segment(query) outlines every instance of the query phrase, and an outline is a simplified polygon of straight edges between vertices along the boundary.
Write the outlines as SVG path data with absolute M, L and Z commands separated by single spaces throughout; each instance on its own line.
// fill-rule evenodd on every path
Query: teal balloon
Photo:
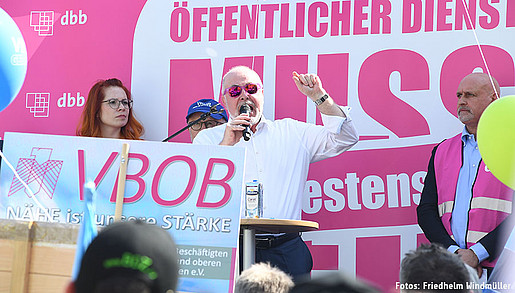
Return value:
M 27 54 L 26 45 L 22 35 L 18 27 L 12 18 L 0 7 L 0 111 L 4 110 L 15 98 L 19 92 L 23 84 L 27 70 Z
M 483 160 L 488 168 L 497 179 L 512 189 L 515 189 L 515 95 L 503 97 L 493 102 L 486 108 L 481 117 L 478 124 L 477 135 L 479 150 Z

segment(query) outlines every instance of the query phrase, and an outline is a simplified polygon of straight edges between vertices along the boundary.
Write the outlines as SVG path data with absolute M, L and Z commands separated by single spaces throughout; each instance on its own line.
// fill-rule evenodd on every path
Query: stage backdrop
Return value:
M 293 118 L 311 123 L 320 123 L 320 118 L 312 102 L 297 92 L 291 77 L 291 71 L 318 73 L 331 96 L 340 104 L 352 106 L 352 117 L 360 134 L 360 142 L 351 150 L 338 157 L 313 164 L 304 195 L 303 218 L 320 222 L 320 231 L 303 234 L 314 256 L 314 275 L 330 270 L 341 270 L 371 281 L 386 291 L 394 287 L 402 255 L 425 239 L 416 223 L 416 211 L 431 149 L 437 143 L 461 131 L 462 125 L 456 118 L 456 90 L 459 80 L 470 71 L 490 71 L 500 83 L 503 95 L 515 93 L 515 73 L 513 57 L 515 53 L 515 2 L 508 0 L 380 0 L 304 1 L 259 0 L 209 1 L 205 0 L 185 1 L 144 0 L 118 1 L 3 0 L 1 6 L 20 27 L 27 50 L 27 73 L 24 85 L 14 101 L 0 113 L 0 134 L 10 131 L 73 135 L 88 90 L 97 79 L 117 77 L 130 86 L 134 97 L 134 111 L 146 128 L 145 139 L 159 141 L 184 126 L 186 109 L 195 99 L 212 97 L 219 100 L 221 77 L 228 68 L 238 64 L 250 65 L 263 77 L 265 97 L 264 114 L 269 119 Z M 175 138 L 174 142 L 190 142 L 186 133 Z

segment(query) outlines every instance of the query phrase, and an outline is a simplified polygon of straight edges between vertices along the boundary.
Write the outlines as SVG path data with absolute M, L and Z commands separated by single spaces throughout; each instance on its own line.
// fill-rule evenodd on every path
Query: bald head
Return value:
M 478 86 L 482 88 L 486 91 L 490 91 L 499 95 L 500 95 L 500 87 L 497 81 L 493 76 L 489 76 L 488 74 L 479 72 L 474 72 L 464 77 L 460 83 L 460 85 L 463 81 L 468 80 L 475 82 Z
M 492 77 L 490 78 L 486 73 L 471 73 L 463 78 L 458 86 L 457 95 L 458 100 L 457 107 L 458 118 L 466 127 L 469 132 L 470 133 L 475 135 L 477 130 L 477 125 L 481 115 L 488 105 L 498 98 L 500 91 L 499 83 Z
M 234 75 L 239 75 L 244 76 L 251 77 L 256 80 L 260 80 L 258 81 L 262 84 L 260 76 L 252 69 L 246 66 L 240 65 L 238 66 L 233 67 L 223 76 L 222 81 L 222 88 L 224 89 L 232 85 L 227 85 L 226 82 L 229 76 Z
M 264 99 L 262 82 L 259 75 L 252 69 L 246 66 L 237 66 L 232 68 L 223 76 L 222 83 L 222 95 L 221 99 L 232 118 L 237 117 L 240 113 L 239 109 L 243 104 L 247 104 L 252 111 L 248 114 L 251 118 L 251 128 L 256 126 L 262 118 Z M 233 87 L 239 87 L 239 94 L 233 95 L 225 90 Z M 256 85 L 253 87 L 259 89 L 255 92 L 251 91 L 250 94 L 246 89 L 246 85 Z

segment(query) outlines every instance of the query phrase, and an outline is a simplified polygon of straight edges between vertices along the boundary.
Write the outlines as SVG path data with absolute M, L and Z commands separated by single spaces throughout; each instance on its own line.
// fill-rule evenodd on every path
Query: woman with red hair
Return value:
M 101 80 L 94 84 L 89 92 L 87 100 L 81 117 L 81 121 L 77 129 L 77 136 L 84 136 L 110 138 L 129 139 L 140 140 L 143 133 L 144 129 L 141 123 L 137 121 L 132 112 L 132 107 L 133 101 L 129 90 L 125 87 L 121 81 L 115 78 L 105 80 Z

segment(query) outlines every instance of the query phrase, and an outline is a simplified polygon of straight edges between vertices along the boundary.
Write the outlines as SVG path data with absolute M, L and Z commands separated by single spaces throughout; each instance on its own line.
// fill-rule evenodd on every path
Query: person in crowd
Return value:
M 379 290 L 361 280 L 350 277 L 339 271 L 330 272 L 296 284 L 290 293 L 339 293 L 343 292 L 348 293 L 379 293 Z
M 84 136 L 109 138 L 130 139 L 137 140 L 141 139 L 144 129 L 141 123 L 136 119 L 132 110 L 133 101 L 130 92 L 119 79 L 112 78 L 105 80 L 101 80 L 95 83 L 89 92 L 88 97 L 83 110 L 80 122 L 77 129 L 77 136 Z
M 211 128 L 228 122 L 228 115 L 222 105 L 216 101 L 212 99 L 200 99 L 189 106 L 186 118 L 188 124 L 200 118 L 202 114 L 210 112 L 214 105 L 217 112 L 212 114 L 203 120 L 200 121 L 188 128 L 192 142 L 196 136 L 201 130 Z
M 249 268 L 243 271 L 237 279 L 235 286 L 235 293 L 288 293 L 294 285 L 291 277 L 279 269 L 271 266 L 269 263 L 255 263 Z
M 260 76 L 251 68 L 244 66 L 237 66 L 227 71 L 222 80 L 221 99 L 231 118 L 228 123 L 201 131 L 194 140 L 193 144 L 237 146 L 246 148 L 245 171 L 244 178 L 246 182 L 256 182 L 262 185 L 263 195 L 263 218 L 269 218 L 301 220 L 301 203 L 310 163 L 336 156 L 349 149 L 358 142 L 358 134 L 349 115 L 349 107 L 339 107 L 325 90 L 319 77 L 314 74 L 299 74 L 293 71 L 293 79 L 299 91 L 313 101 L 322 115 L 323 126 L 306 123 L 287 118 L 273 121 L 266 119 L 263 114 L 264 97 L 263 86 Z M 256 235 L 256 262 L 269 262 L 274 266 L 291 275 L 297 280 L 311 271 L 313 262 L 309 250 L 298 233 L 285 233 L 273 235 Z M 246 137 L 242 139 L 244 132 Z
M 459 256 L 448 251 L 439 244 L 423 244 L 414 251 L 408 252 L 402 260 L 399 275 L 399 282 L 395 286 L 402 292 L 471 292 L 467 285 L 472 280 L 466 266 Z
M 88 247 L 83 257 L 77 279 L 69 284 L 66 289 L 66 293 L 173 293 L 176 289 L 178 281 L 178 257 L 175 244 L 170 234 L 158 226 L 148 224 L 139 220 L 134 221 L 116 222 L 103 229 L 91 243 Z
M 487 106 L 498 98 L 500 94 L 500 87 L 495 79 L 484 73 L 471 73 L 464 77 L 459 84 L 457 91 L 457 110 L 459 119 L 464 125 L 463 131 L 457 135 L 440 143 L 433 149 L 429 164 L 419 205 L 417 209 L 418 223 L 429 241 L 441 244 L 451 252 L 456 253 L 461 256 L 464 262 L 477 270 L 479 276 L 483 275 L 483 268 L 490 272 L 507 238 L 503 230 L 508 223 L 507 218 L 512 212 L 513 191 L 496 179 L 484 164 L 478 149 L 476 137 L 479 119 Z

